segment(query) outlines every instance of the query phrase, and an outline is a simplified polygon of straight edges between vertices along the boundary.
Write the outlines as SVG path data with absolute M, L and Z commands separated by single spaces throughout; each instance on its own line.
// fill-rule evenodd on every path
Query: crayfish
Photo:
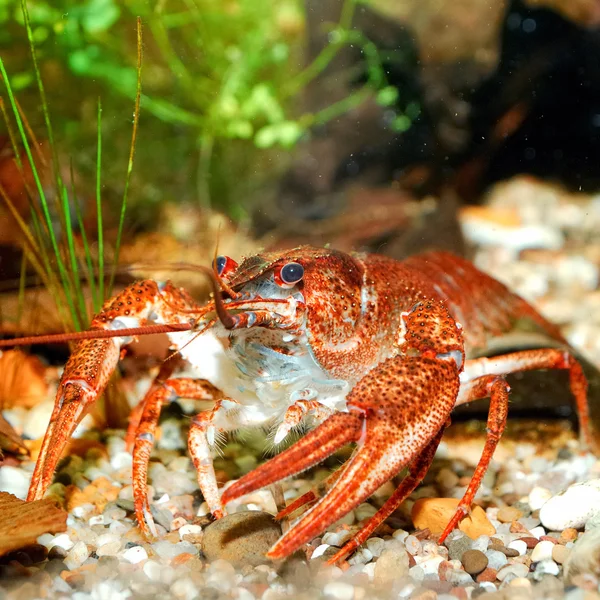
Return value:
M 61 378 L 55 405 L 31 482 L 28 500 L 43 497 L 70 435 L 104 389 L 119 360 L 122 348 L 143 333 L 166 331 L 173 347 L 203 378 L 176 377 L 177 361 L 166 361 L 145 397 L 133 411 L 126 439 L 133 450 L 133 482 L 135 513 L 145 536 L 156 534 L 147 496 L 147 470 L 161 406 L 179 397 L 214 401 L 213 407 L 192 419 L 189 434 L 189 451 L 197 472 L 199 487 L 215 519 L 223 516 L 227 502 L 312 467 L 348 443 L 357 445 L 353 455 L 326 480 L 327 493 L 310 492 L 291 503 L 279 516 L 288 515 L 303 505 L 311 505 L 267 554 L 273 559 L 283 559 L 317 536 L 408 466 L 408 472 L 389 500 L 329 562 L 337 562 L 351 553 L 399 506 L 424 478 L 455 407 L 487 396 L 491 399 L 483 453 L 459 506 L 439 539 L 444 540 L 468 512 L 506 424 L 509 394 L 506 374 L 537 369 L 567 369 L 584 443 L 591 444 L 586 377 L 560 332 L 521 298 L 462 258 L 436 251 L 400 261 L 374 254 L 347 254 L 333 250 L 304 246 L 284 252 L 266 252 L 237 262 L 219 256 L 209 272 L 215 297 L 203 307 L 179 287 L 147 280 L 133 284 L 105 304 L 87 332 L 82 333 Z M 308 417 L 316 426 L 288 448 L 219 493 L 211 454 L 217 433 L 246 427 L 274 425 L 274 443 L 279 443 Z M 562 347 L 519 351 L 490 358 L 471 358 L 480 349 L 524 320 L 559 343 Z

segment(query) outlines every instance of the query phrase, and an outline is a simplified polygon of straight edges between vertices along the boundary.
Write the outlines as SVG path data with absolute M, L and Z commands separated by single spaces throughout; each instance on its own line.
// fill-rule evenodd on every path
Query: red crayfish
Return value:
M 178 361 L 165 361 L 154 384 L 132 414 L 127 439 L 133 450 L 133 482 L 135 509 L 140 528 L 148 536 L 156 532 L 147 498 L 147 469 L 161 406 L 177 397 L 214 400 L 213 408 L 194 417 L 189 431 L 189 451 L 197 470 L 199 487 L 215 518 L 221 517 L 228 501 L 301 472 L 318 463 L 347 443 L 356 443 L 356 451 L 327 481 L 325 495 L 309 492 L 282 511 L 286 515 L 305 504 L 313 504 L 268 552 L 271 559 L 285 558 L 368 498 L 378 488 L 407 466 L 409 472 L 386 503 L 330 561 L 336 563 L 358 547 L 406 498 L 425 476 L 455 406 L 490 397 L 487 436 L 482 456 L 457 511 L 442 534 L 443 540 L 467 513 L 506 424 L 509 390 L 504 375 L 534 369 L 567 369 L 585 443 L 590 443 L 586 377 L 559 331 L 521 298 L 465 260 L 449 253 L 433 252 L 399 261 L 373 254 L 353 254 L 305 246 L 284 252 L 266 252 L 246 259 L 238 265 L 228 257 L 218 257 L 210 274 L 214 288 L 214 299 L 202 307 L 182 289 L 148 280 L 135 283 L 107 302 L 79 341 L 64 370 L 54 408 L 29 490 L 29 501 L 42 497 L 51 481 L 60 455 L 78 423 L 103 391 L 120 358 L 122 348 L 142 333 L 166 331 L 175 350 L 197 369 L 202 378 L 174 377 Z M 276 444 L 307 417 L 318 424 L 296 443 L 219 493 L 211 453 L 216 433 L 274 423 Z M 491 358 L 471 358 L 476 351 L 524 319 L 564 346 L 515 352 Z

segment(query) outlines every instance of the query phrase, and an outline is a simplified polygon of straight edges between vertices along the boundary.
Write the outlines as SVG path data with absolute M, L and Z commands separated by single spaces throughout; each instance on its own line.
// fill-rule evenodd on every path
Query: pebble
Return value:
M 539 562 L 547 559 L 551 559 L 554 546 L 553 542 L 547 541 L 540 541 L 534 548 L 531 554 L 531 558 L 532 562 Z
M 552 559 L 559 564 L 564 564 L 570 556 L 571 550 L 562 545 L 558 544 L 553 546 L 552 551 Z
M 419 529 L 428 529 L 434 534 L 441 534 L 455 513 L 459 503 L 459 499 L 449 498 L 421 498 L 414 503 L 411 512 L 411 517 L 415 526 Z M 480 506 L 476 505 L 472 507 L 471 513 L 460 522 L 458 528 L 474 540 L 481 535 L 491 535 L 495 534 L 495 529 Z
M 64 560 L 64 564 L 69 570 L 73 570 L 81 566 L 89 557 L 90 553 L 86 544 L 80 541 L 75 544 L 67 554 Z
M 281 526 L 269 513 L 258 511 L 244 511 L 236 513 L 229 514 L 205 527 L 201 545 L 203 553 L 209 561 L 224 559 L 235 565 L 250 565 L 255 566 L 260 564 L 269 563 L 266 553 L 282 535 Z
M 333 598 L 337 600 L 353 600 L 354 596 L 354 588 L 351 584 L 339 581 L 335 581 L 327 584 L 324 586 L 323 591 L 324 595 L 327 597 Z
M 552 496 L 552 492 L 546 488 L 537 486 L 530 491 L 528 498 L 528 502 L 531 509 L 533 511 L 539 510 Z
M 375 564 L 374 577 L 374 581 L 379 584 L 385 584 L 393 581 L 409 573 L 409 560 L 408 553 L 404 547 L 398 541 L 393 544 L 390 544 L 382 553 Z
M 468 536 L 461 534 L 451 539 L 447 544 L 449 557 L 452 560 L 460 560 L 462 556 L 467 550 L 471 549 L 472 540 Z
M 518 578 L 526 577 L 529 572 L 529 568 L 523 564 L 516 563 L 514 564 L 508 564 L 501 568 L 498 572 L 496 578 L 503 582 L 508 575 Z
M 537 580 L 541 580 L 544 575 L 558 575 L 560 571 L 558 564 L 551 559 L 545 559 L 536 564 L 534 574 L 534 578 Z
M 121 555 L 124 560 L 132 564 L 138 564 L 144 560 L 148 559 L 148 554 L 144 547 L 140 546 L 134 546 L 124 551 Z
M 416 536 L 412 535 L 408 535 L 404 541 L 406 550 L 413 556 L 419 553 L 422 547 L 421 542 Z
M 493 569 L 497 571 L 505 565 L 507 564 L 508 560 L 506 556 L 501 552 L 496 550 L 491 549 L 487 550 L 485 554 L 488 560 L 488 566 Z
M 518 555 L 522 555 L 521 556 L 526 554 L 528 548 L 526 542 L 522 540 L 518 539 L 513 541 L 508 544 L 508 548 L 513 549 L 518 552 Z
M 497 570 L 488 567 L 476 577 L 477 582 L 495 582 L 497 575 Z
M 503 523 L 511 523 L 512 521 L 516 521 L 524 515 L 520 510 L 512 507 L 503 507 L 498 510 L 497 516 L 497 520 Z
M 569 528 L 581 529 L 588 519 L 600 511 L 600 479 L 593 479 L 582 483 L 574 484 L 548 500 L 540 509 L 540 518 L 543 525 L 550 530 L 560 531 Z
M 481 551 L 474 548 L 463 553 L 461 560 L 465 571 L 471 575 L 476 575 L 482 572 L 488 565 L 488 557 Z

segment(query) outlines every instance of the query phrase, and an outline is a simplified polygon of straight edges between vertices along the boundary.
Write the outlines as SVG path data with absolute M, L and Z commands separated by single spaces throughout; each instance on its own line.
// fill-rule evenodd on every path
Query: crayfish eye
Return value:
M 213 264 L 213 268 L 219 276 L 225 276 L 236 270 L 238 264 L 230 258 L 225 256 L 219 256 L 214 259 Z
M 284 265 L 279 272 L 279 278 L 283 284 L 288 285 L 293 285 L 297 283 L 302 280 L 304 273 L 304 267 L 300 264 L 295 262 L 291 262 Z

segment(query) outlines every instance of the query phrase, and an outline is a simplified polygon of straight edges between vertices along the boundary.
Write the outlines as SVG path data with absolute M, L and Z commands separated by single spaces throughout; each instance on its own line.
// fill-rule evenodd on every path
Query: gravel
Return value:
M 537 446 L 523 436 L 506 434 L 477 496 L 477 527 L 453 533 L 444 545 L 437 545 L 434 522 L 427 522 L 427 512 L 417 531 L 410 518 L 417 499 L 426 499 L 436 515 L 449 504 L 437 499 L 462 497 L 479 456 L 484 438 L 470 429 L 464 437 L 448 435 L 426 480 L 374 535 L 343 567 L 325 567 L 325 561 L 357 530 L 359 522 L 375 513 L 392 491 L 391 485 L 328 529 L 303 552 L 280 565 L 263 561 L 264 553 L 279 536 L 282 527 L 267 514 L 276 512 L 270 491 L 260 491 L 231 504 L 229 517 L 212 524 L 196 485 L 196 476 L 185 450 L 185 419 L 170 416 L 161 423 L 163 436 L 150 465 L 150 499 L 160 538 L 150 543 L 141 538 L 132 514 L 131 457 L 125 451 L 122 431 L 85 432 L 81 435 L 98 443 L 80 456 L 63 461 L 51 492 L 69 508 L 67 533 L 39 536 L 39 547 L 14 554 L 0 565 L 0 599 L 27 600 L 36 598 L 88 600 L 152 598 L 262 600 L 307 599 L 356 600 L 400 598 L 439 599 L 565 598 L 580 600 L 600 591 L 599 461 L 590 455 L 581 453 L 573 435 L 543 439 Z M 510 241 L 488 228 L 473 229 L 474 217 L 465 212 L 466 234 L 477 238 L 475 263 L 524 294 L 550 318 L 562 324 L 569 339 L 594 363 L 600 366 L 600 296 L 597 288 L 600 259 L 600 198 L 568 194 L 520 178 L 497 188 L 488 201 L 489 218 L 496 211 L 510 209 L 520 215 L 522 226 Z M 215 463 L 221 480 L 234 479 L 261 459 L 262 446 L 251 437 L 229 443 Z M 0 486 L 24 497 L 34 464 L 26 462 L 1 468 Z M 305 492 L 330 472 L 321 467 L 282 484 L 287 502 Z M 544 210 L 534 205 L 536 184 L 545 192 Z M 533 220 L 537 223 L 535 248 L 527 237 Z

